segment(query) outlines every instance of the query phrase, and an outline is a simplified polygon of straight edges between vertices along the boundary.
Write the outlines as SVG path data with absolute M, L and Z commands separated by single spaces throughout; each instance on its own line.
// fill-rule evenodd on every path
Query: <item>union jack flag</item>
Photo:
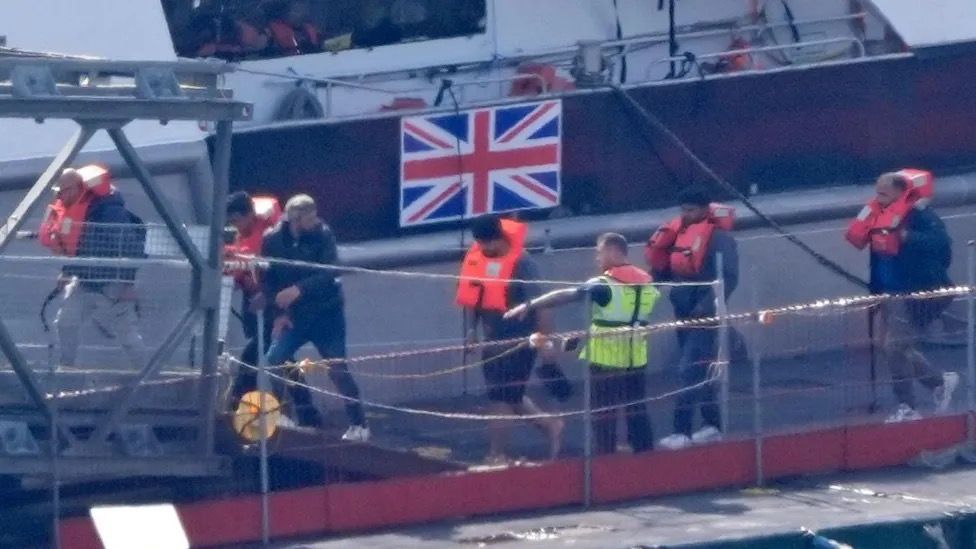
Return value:
M 553 207 L 560 203 L 561 121 L 561 101 L 555 100 L 538 103 L 510 105 L 464 111 L 457 114 L 440 114 L 402 118 L 401 123 L 401 158 L 400 225 L 404 227 L 467 218 L 489 213 Z

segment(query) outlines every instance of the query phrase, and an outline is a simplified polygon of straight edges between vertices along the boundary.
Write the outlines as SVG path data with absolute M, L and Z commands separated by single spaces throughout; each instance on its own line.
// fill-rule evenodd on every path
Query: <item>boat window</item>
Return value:
M 402 43 L 481 34 L 485 32 L 486 18 L 486 0 L 162 0 L 176 52 L 183 57 L 216 57 L 231 60 L 258 59 L 376 47 Z

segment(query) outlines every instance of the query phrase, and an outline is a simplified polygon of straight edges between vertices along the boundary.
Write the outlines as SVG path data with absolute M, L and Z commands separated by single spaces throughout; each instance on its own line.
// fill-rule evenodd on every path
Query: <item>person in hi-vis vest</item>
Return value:
M 617 411 L 622 410 L 626 419 L 629 443 L 634 453 L 649 450 L 653 448 L 653 435 L 646 407 L 646 372 L 648 361 L 647 334 L 639 329 L 645 326 L 660 296 L 647 272 L 627 262 L 628 245 L 624 236 L 614 233 L 605 233 L 597 240 L 596 259 L 602 274 L 577 287 L 554 291 L 509 310 L 505 318 L 521 318 L 533 311 L 589 298 L 592 304 L 590 336 L 580 357 L 588 361 L 592 377 L 591 392 L 592 417 L 595 446 L 598 453 L 610 453 L 616 450 Z M 533 341 L 548 344 L 543 337 L 535 336 Z

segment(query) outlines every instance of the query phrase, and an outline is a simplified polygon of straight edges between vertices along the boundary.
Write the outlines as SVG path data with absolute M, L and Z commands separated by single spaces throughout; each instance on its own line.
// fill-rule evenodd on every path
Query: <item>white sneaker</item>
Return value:
M 281 414 L 278 418 L 277 422 L 277 426 L 280 427 L 293 429 L 297 427 L 297 425 L 290 417 L 285 414 Z
M 347 430 L 341 437 L 343 441 L 358 442 L 367 442 L 371 435 L 370 429 L 366 426 L 352 425 Z
M 720 430 L 713 426 L 705 426 L 693 434 L 690 441 L 694 444 L 704 444 L 721 441 L 723 436 Z
M 895 423 L 918 420 L 923 418 L 920 414 L 908 405 L 903 403 L 899 405 L 898 409 L 890 416 L 886 419 L 885 423 Z
M 952 401 L 953 394 L 957 388 L 960 380 L 958 372 L 945 372 L 942 377 L 944 383 L 933 391 L 933 398 L 935 401 L 935 408 L 937 413 L 943 413 L 947 411 Z
M 685 448 L 691 445 L 691 439 L 687 436 L 683 434 L 674 434 L 660 440 L 659 444 L 663 449 L 674 450 Z

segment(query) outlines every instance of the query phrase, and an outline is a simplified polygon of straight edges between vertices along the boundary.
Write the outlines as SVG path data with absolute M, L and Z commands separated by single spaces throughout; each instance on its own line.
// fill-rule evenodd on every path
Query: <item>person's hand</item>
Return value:
M 293 328 L 293 324 L 291 320 L 288 316 L 278 316 L 274 321 L 272 331 L 272 337 L 277 340 L 285 331 Z
M 258 292 L 252 296 L 249 301 L 249 311 L 253 313 L 258 313 L 263 310 L 267 307 L 267 300 L 262 292 Z
M 275 301 L 276 305 L 281 309 L 288 309 L 301 295 L 301 291 L 298 287 L 293 285 L 280 291 L 276 296 Z
M 506 320 L 510 320 L 515 319 L 520 320 L 524 320 L 527 315 L 529 311 L 528 304 L 524 303 L 511 309 L 504 314 L 503 318 Z

